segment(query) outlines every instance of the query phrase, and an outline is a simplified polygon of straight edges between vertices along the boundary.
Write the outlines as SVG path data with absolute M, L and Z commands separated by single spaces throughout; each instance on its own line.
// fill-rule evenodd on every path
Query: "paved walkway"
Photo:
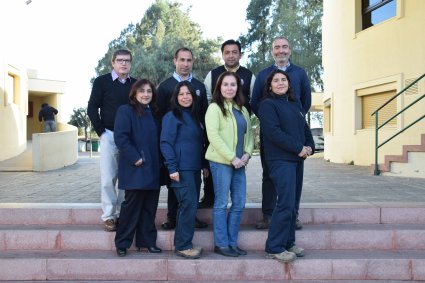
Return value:
M 301 205 L 312 204 L 327 204 L 331 203 L 344 205 L 351 204 L 364 204 L 379 205 L 383 203 L 394 203 L 398 205 L 402 203 L 410 203 L 410 205 L 425 203 L 425 179 L 378 176 L 372 176 L 367 167 L 326 162 L 320 154 L 315 158 L 306 159 L 305 166 L 304 188 Z M 94 153 L 94 157 L 89 157 L 89 153 L 81 153 L 78 162 L 71 166 L 47 172 L 0 172 L 0 203 L 100 203 L 99 153 Z M 261 176 L 262 172 L 259 156 L 254 156 L 249 163 L 247 171 L 247 201 L 251 203 L 261 203 Z M 162 188 L 160 202 L 166 202 L 166 188 Z M 0 161 L 0 169 L 2 165 Z

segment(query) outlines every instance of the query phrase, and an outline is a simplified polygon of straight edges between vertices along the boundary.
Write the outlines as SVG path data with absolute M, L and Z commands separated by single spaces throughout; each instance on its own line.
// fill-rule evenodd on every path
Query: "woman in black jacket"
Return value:
M 146 248 L 150 253 L 160 253 L 161 249 L 156 246 L 157 232 L 154 222 L 158 204 L 160 189 L 160 175 L 161 159 L 159 147 L 160 123 L 157 117 L 155 104 L 156 90 L 152 82 L 146 79 L 141 79 L 134 84 L 131 90 L 128 105 L 122 105 L 117 111 L 114 128 L 114 139 L 119 152 L 118 176 L 119 180 L 119 189 L 125 190 L 125 199 L 121 206 L 120 216 L 115 239 L 116 250 L 119 256 L 125 256 L 132 243 L 136 233 L 135 244 L 138 249 Z
M 311 132 L 304 116 L 302 108 L 295 98 L 291 88 L 289 76 L 282 70 L 276 69 L 268 76 L 264 92 L 264 98 L 259 107 L 260 126 L 264 135 L 264 147 L 265 159 L 270 172 L 270 176 L 277 192 L 278 199 L 271 218 L 265 249 L 266 257 L 285 262 L 293 261 L 297 257 L 304 256 L 304 250 L 295 245 L 296 198 L 300 198 L 303 180 L 304 160 L 314 152 L 314 144 Z

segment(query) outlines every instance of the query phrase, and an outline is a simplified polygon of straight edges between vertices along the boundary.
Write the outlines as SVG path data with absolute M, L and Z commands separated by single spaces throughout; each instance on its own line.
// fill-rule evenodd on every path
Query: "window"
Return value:
M 332 116 L 331 115 L 332 111 L 331 106 L 331 101 L 330 99 L 324 102 L 323 119 L 323 132 L 328 133 L 332 132 L 331 131 L 331 120 Z
M 396 90 L 392 90 L 374 94 L 366 95 L 361 97 L 362 109 L 362 129 L 371 128 L 375 128 L 375 121 L 376 117 L 370 115 L 377 109 L 396 94 Z M 396 114 L 397 104 L 396 99 L 393 100 L 378 112 L 378 126 L 382 125 L 386 121 L 391 117 Z M 397 122 L 396 117 L 389 122 L 385 126 L 395 126 Z
M 16 81 L 17 81 L 15 76 L 9 73 L 6 79 L 5 86 L 6 93 L 6 97 L 5 101 L 6 103 L 5 105 L 16 103 L 17 90 L 16 89 Z
M 366 29 L 388 19 L 396 16 L 396 0 L 362 0 L 362 25 L 363 29 Z

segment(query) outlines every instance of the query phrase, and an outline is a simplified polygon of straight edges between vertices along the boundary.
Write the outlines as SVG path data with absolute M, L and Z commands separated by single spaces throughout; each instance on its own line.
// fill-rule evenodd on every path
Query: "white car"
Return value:
M 323 132 L 323 128 L 312 128 L 311 130 L 313 138 L 315 145 L 315 150 L 318 151 L 323 151 L 324 149 L 324 141 Z

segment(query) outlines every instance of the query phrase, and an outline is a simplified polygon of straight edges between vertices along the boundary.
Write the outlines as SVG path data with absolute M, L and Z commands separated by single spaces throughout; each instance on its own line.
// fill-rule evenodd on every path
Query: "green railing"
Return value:
M 378 134 L 379 130 L 392 120 L 402 113 L 421 100 L 425 97 L 425 93 L 421 96 L 404 108 L 388 119 L 380 125 L 378 125 L 378 115 L 379 111 L 404 92 L 414 85 L 423 78 L 425 77 L 425 73 L 410 84 L 401 91 L 395 95 L 370 115 L 375 115 L 375 160 L 374 175 L 379 175 L 380 173 L 378 162 L 378 151 L 380 147 L 381 147 L 406 130 L 424 118 L 425 118 L 425 115 L 424 115 L 411 123 L 380 144 L 379 145 Z

